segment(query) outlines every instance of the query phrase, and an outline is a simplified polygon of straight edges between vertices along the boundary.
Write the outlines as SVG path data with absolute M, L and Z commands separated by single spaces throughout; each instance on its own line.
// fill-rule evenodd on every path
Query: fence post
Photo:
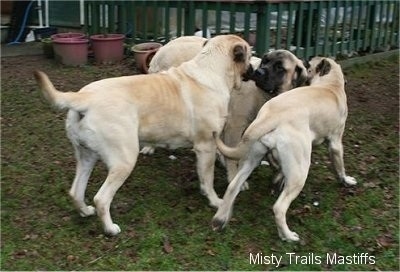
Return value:
M 266 32 L 270 29 L 266 29 L 267 21 L 267 15 L 265 9 L 265 3 L 261 2 L 256 2 L 257 8 L 257 19 L 256 24 L 257 28 L 256 43 L 256 55 L 262 57 L 263 54 L 266 49 L 265 43 L 266 41 Z
M 184 35 L 193 35 L 195 28 L 195 9 L 194 2 L 192 1 L 185 1 L 184 16 Z

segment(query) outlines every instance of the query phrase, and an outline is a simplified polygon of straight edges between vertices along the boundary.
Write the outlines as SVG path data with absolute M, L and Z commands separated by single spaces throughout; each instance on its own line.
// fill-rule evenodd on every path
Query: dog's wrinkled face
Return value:
M 304 63 L 289 51 L 285 50 L 277 50 L 266 54 L 263 57 L 260 65 L 250 78 L 254 80 L 257 86 L 263 90 L 271 94 L 278 94 L 306 84 L 307 78 L 307 70 Z

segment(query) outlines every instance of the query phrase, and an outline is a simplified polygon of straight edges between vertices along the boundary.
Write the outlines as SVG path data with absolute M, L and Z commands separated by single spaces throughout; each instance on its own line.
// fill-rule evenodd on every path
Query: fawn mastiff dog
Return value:
M 195 57 L 202 49 L 208 39 L 202 37 L 194 36 L 183 36 L 170 41 L 159 49 L 156 53 L 151 60 L 149 64 L 149 73 L 154 73 L 162 71 L 167 70 L 172 67 L 176 67 L 185 62 Z
M 97 213 L 102 222 L 105 233 L 109 235 L 116 235 L 121 231 L 119 226 L 113 222 L 110 213 L 110 205 L 115 194 L 129 176 L 135 165 L 139 154 L 139 144 L 161 146 L 170 148 L 193 147 L 197 160 L 197 169 L 201 190 L 208 198 L 211 206 L 218 207 L 222 200 L 217 195 L 213 187 L 216 146 L 212 135 L 213 131 L 221 131 L 225 122 L 231 90 L 240 87 L 242 76 L 247 71 L 251 54 L 249 44 L 236 35 L 220 35 L 209 40 L 196 57 L 180 66 L 158 74 L 128 76 L 104 79 L 86 85 L 78 92 L 59 92 L 53 85 L 45 73 L 36 70 L 35 77 L 44 95 L 52 104 L 61 109 L 68 109 L 66 124 L 67 134 L 74 148 L 77 161 L 76 174 L 70 192 L 73 202 L 82 216 L 88 216 Z M 100 158 L 108 167 L 108 176 L 94 198 L 95 207 L 86 205 L 84 198 L 87 182 L 95 163 Z
M 264 103 L 276 95 L 296 87 L 304 85 L 307 79 L 307 70 L 302 61 L 289 51 L 285 50 L 278 50 L 265 54 L 262 59 L 253 56 L 250 61 L 254 70 L 254 74 L 248 75 L 250 79 L 256 80 L 257 84 L 252 80 L 244 81 L 239 88 L 235 88 L 231 94 L 228 111 L 228 116 L 221 137 L 227 145 L 232 146 L 238 144 L 244 131 L 255 117 Z M 208 39 L 196 36 L 182 36 L 171 41 L 159 49 L 152 59 L 149 66 L 149 72 L 153 73 L 162 71 L 179 65 L 183 62 L 191 60 L 201 49 Z M 227 178 L 230 182 L 237 173 L 238 165 L 237 161 L 220 157 L 227 170 Z M 141 153 L 151 153 L 155 151 L 152 147 L 147 146 L 142 149 Z M 247 183 L 242 188 L 248 188 Z
M 260 110 L 256 118 L 246 130 L 239 144 L 234 148 L 224 145 L 222 141 L 216 137 L 218 149 L 226 156 L 241 161 L 239 171 L 228 187 L 223 198 L 223 202 L 220 206 L 212 221 L 213 230 L 221 229 L 226 225 L 231 216 L 234 201 L 242 185 L 266 153 L 270 153 L 279 165 L 284 185 L 281 193 L 273 207 L 274 213 L 279 235 L 283 240 L 298 241 L 300 235 L 290 230 L 286 222 L 286 213 L 291 203 L 301 191 L 305 183 L 310 166 L 312 146 L 327 141 L 329 145 L 330 156 L 339 180 L 348 185 L 355 185 L 356 181 L 353 177 L 347 176 L 344 169 L 342 138 L 348 111 L 344 87 L 345 83 L 343 74 L 340 65 L 330 59 L 317 57 L 311 60 L 309 73 L 310 81 L 310 86 L 297 88 L 282 94 L 268 101 Z

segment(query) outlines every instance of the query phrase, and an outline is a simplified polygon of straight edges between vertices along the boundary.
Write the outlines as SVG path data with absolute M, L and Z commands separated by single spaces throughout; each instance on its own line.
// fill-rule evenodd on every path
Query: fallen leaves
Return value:
M 163 243 L 162 241 L 163 247 L 163 251 L 168 254 L 169 254 L 173 252 L 173 248 L 169 240 L 168 236 L 165 236 L 164 234 L 163 239 Z
M 389 234 L 381 234 L 376 240 L 376 244 L 377 242 L 378 247 L 383 248 L 388 248 L 393 247 L 395 243 L 395 239 Z

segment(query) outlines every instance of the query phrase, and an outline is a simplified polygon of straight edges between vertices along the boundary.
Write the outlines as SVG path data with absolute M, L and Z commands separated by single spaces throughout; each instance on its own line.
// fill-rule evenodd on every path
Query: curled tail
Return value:
M 213 136 L 215 140 L 218 150 L 226 157 L 233 160 L 239 160 L 247 153 L 254 141 L 249 138 L 242 138 L 238 145 L 235 147 L 230 147 L 224 144 L 223 142 L 218 136 L 216 132 L 213 132 Z
M 34 76 L 43 94 L 48 101 L 53 105 L 60 109 L 72 109 L 78 111 L 83 111 L 87 109 L 88 103 L 88 99 L 87 99 L 90 95 L 89 93 L 67 92 L 61 92 L 56 89 L 48 77 L 44 72 L 36 70 L 34 73 Z
M 279 122 L 279 117 L 270 115 L 271 114 L 265 114 L 269 109 L 264 109 L 264 113 L 263 115 L 268 116 L 268 120 L 266 120 L 259 115 L 249 126 L 244 133 L 241 140 L 236 147 L 230 147 L 224 144 L 218 136 L 216 132 L 213 132 L 213 136 L 215 140 L 218 150 L 225 156 L 233 160 L 239 160 L 245 156 L 249 151 L 253 144 L 257 141 L 264 135 L 270 133 L 275 130 Z

